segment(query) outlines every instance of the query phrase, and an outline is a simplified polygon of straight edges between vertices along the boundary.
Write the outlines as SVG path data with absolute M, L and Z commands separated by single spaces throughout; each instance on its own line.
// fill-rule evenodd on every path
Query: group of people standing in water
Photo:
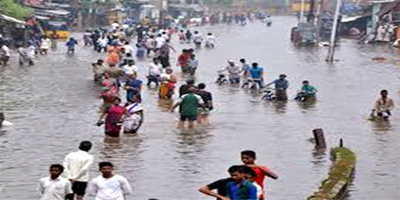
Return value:
M 274 84 L 275 96 L 274 100 L 284 101 L 288 100 L 287 90 L 289 87 L 289 82 L 287 79 L 287 75 L 283 74 L 279 75 L 278 79 L 272 81 L 272 82 L 265 84 L 264 79 L 264 68 L 255 62 L 250 65 L 244 58 L 239 60 L 240 64 L 241 65 L 237 65 L 234 60 L 228 60 L 228 65 L 224 68 L 218 72 L 220 73 L 220 77 L 217 81 L 217 83 L 222 83 L 221 77 L 225 77 L 223 73 L 228 72 L 228 81 L 232 84 L 236 85 L 241 84 L 241 88 L 247 88 L 254 89 L 258 88 L 263 89 L 268 87 Z M 317 90 L 314 86 L 310 85 L 308 80 L 303 80 L 302 85 L 294 100 L 298 100 L 305 101 L 308 99 L 316 97 Z
M 138 79 L 138 67 L 135 62 L 135 59 L 144 59 L 136 53 L 136 57 L 134 59 L 134 50 L 130 43 L 130 40 L 118 33 L 119 27 L 114 28 L 116 29 L 99 38 L 109 38 L 105 48 L 106 54 L 104 59 L 99 59 L 96 63 L 92 63 L 95 82 L 102 87 L 102 92 L 100 95 L 103 101 L 100 110 L 100 115 L 96 124 L 99 126 L 105 124 L 105 134 L 114 137 L 118 137 L 121 131 L 125 133 L 136 133 L 142 124 L 144 118 L 141 93 L 143 84 L 142 80 Z M 142 36 L 142 40 L 136 46 L 139 52 L 143 46 L 146 49 L 143 55 L 152 61 L 146 64 L 148 67 L 146 77 L 148 87 L 154 87 L 158 88 L 159 99 L 171 99 L 175 93 L 175 85 L 177 82 L 177 77 L 172 70 L 169 55 L 171 50 L 175 51 L 170 42 L 173 32 L 169 29 L 165 30 L 161 29 L 157 31 L 151 31 L 152 34 L 147 33 Z M 181 86 L 179 90 L 179 95 L 180 99 L 173 105 L 172 112 L 178 106 L 181 115 L 180 120 L 180 126 L 183 126 L 185 121 L 189 121 L 189 127 L 192 128 L 195 121 L 204 124 L 208 123 L 207 115 L 213 109 L 211 93 L 205 90 L 206 86 L 203 82 L 195 86 L 193 80 L 188 80 L 186 85 Z M 194 49 L 184 49 L 178 59 L 177 65 L 181 67 L 183 73 L 194 76 L 199 63 L 196 58 Z M 184 41 L 201 42 L 199 32 L 196 31 L 193 38 L 185 36 Z M 126 91 L 126 101 L 125 105 L 121 105 L 122 101 L 120 94 L 121 89 Z M 178 34 L 178 39 L 182 41 L 182 36 Z

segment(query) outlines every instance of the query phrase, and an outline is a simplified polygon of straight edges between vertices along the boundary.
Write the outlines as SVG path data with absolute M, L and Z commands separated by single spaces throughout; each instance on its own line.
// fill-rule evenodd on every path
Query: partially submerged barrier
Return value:
M 328 178 L 323 181 L 318 191 L 311 196 L 306 199 L 308 200 L 335 200 L 342 199 L 344 196 L 346 191 L 349 184 L 352 180 L 356 162 L 356 155 L 350 150 L 346 148 L 342 147 L 338 147 L 331 150 L 331 154 L 334 162 L 330 169 L 329 173 Z

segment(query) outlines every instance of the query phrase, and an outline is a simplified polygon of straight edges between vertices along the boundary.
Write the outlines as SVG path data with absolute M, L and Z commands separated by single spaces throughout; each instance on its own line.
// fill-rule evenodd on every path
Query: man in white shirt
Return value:
M 149 64 L 148 74 L 147 79 L 148 77 L 148 81 L 147 86 L 151 87 L 150 86 L 153 81 L 156 85 L 157 88 L 159 85 L 159 81 L 161 74 L 162 70 L 160 66 L 159 65 L 159 60 L 156 58 L 154 58 L 152 63 Z
M 155 52 L 156 47 L 157 43 L 155 39 L 154 40 L 154 35 L 150 35 L 148 39 L 146 40 L 147 56 L 149 56 L 152 51 Z
M 27 57 L 26 57 L 28 61 L 30 66 L 33 66 L 34 65 L 34 61 L 32 60 L 35 58 L 36 52 L 35 54 L 36 49 L 34 45 L 32 43 L 28 43 L 25 50 L 26 52 Z
M 39 190 L 42 196 L 39 200 L 73 200 L 73 197 L 71 188 L 71 184 L 69 180 L 60 176 L 64 169 L 63 165 L 55 164 L 50 166 L 50 177 L 45 177 L 41 179 L 40 178 L 39 186 Z
M 162 31 L 162 36 L 166 41 L 169 40 L 170 40 L 170 38 L 168 34 L 166 34 L 168 33 L 164 31 L 163 33 Z
M 160 33 L 156 39 L 155 38 L 156 42 L 156 47 L 158 51 L 163 45 L 164 45 L 166 41 L 162 36 Z
M 126 196 L 132 193 L 131 187 L 128 181 L 122 176 L 113 173 L 113 164 L 109 162 L 99 162 L 99 168 L 102 175 L 95 178 L 89 183 L 88 192 L 91 195 L 96 197 L 95 200 L 126 200 Z
M 136 74 L 138 69 L 136 65 L 135 64 L 134 60 L 128 60 L 128 61 L 127 65 L 123 66 L 122 69 L 124 71 L 125 75 L 129 75 Z
M 45 35 L 41 42 L 40 51 L 41 54 L 47 54 L 51 44 L 51 40 L 46 36 Z
M 113 30 L 115 30 L 119 28 L 119 23 L 116 21 L 114 21 L 111 25 Z
M 217 38 L 213 35 L 211 34 L 213 33 L 208 33 L 206 40 L 206 46 L 213 48 L 215 47 L 216 39 Z
M 3 44 L 1 48 L 2 54 L 1 61 L 3 65 L 3 66 L 7 66 L 8 64 L 9 59 L 11 55 L 9 47 L 4 44 Z
M 128 53 L 130 53 L 132 56 L 134 52 L 134 48 L 130 45 L 129 41 L 126 41 L 123 47 L 125 50 L 126 55 Z
M 201 46 L 202 40 L 203 42 L 203 36 L 202 38 L 201 34 L 197 31 L 194 32 L 193 40 L 197 47 Z
M 103 49 L 105 53 L 106 51 L 107 53 L 107 50 L 108 38 L 104 36 L 100 37 L 97 41 L 98 47 L 97 51 L 100 53 Z
M 70 153 L 65 157 L 64 163 L 65 169 L 66 167 L 65 173 L 66 177 L 72 182 L 72 189 L 75 195 L 77 200 L 82 200 L 85 193 L 86 188 L 89 181 L 89 168 L 93 162 L 93 156 L 88 153 L 92 146 L 91 142 L 87 141 L 80 142 L 79 151 Z

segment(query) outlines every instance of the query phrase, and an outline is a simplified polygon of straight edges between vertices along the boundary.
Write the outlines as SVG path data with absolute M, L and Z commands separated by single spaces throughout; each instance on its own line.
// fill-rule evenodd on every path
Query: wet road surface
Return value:
M 37 65 L 29 67 L 10 66 L 1 70 L 3 92 L 1 104 L 7 118 L 15 125 L 2 131 L 0 137 L 0 200 L 22 200 L 38 199 L 37 186 L 39 178 L 48 175 L 48 165 L 61 162 L 69 151 L 75 151 L 80 140 L 91 140 L 94 144 L 92 152 L 96 161 L 110 161 L 115 164 L 117 172 L 127 177 L 132 185 L 134 194 L 129 199 L 159 198 L 164 199 L 210 199 L 197 192 L 199 186 L 227 176 L 226 169 L 231 165 L 240 164 L 239 151 L 253 148 L 258 154 L 258 163 L 265 165 L 279 174 L 280 180 L 266 180 L 267 199 L 287 200 L 304 199 L 316 190 L 327 173 L 330 164 L 328 152 L 315 152 L 310 141 L 312 128 L 321 128 L 325 130 L 329 147 L 337 146 L 340 138 L 344 138 L 344 144 L 358 154 L 357 169 L 354 182 L 348 199 L 355 200 L 395 200 L 400 199 L 399 122 L 398 111 L 394 111 L 390 124 L 374 123 L 366 120 L 371 108 L 381 89 L 388 89 L 396 104 L 400 104 L 399 67 L 394 63 L 378 63 L 371 61 L 372 57 L 396 58 L 400 51 L 384 46 L 357 45 L 354 40 L 343 40 L 335 58 L 341 60 L 330 66 L 324 62 L 327 48 L 294 48 L 289 41 L 290 28 L 296 24 L 296 17 L 275 17 L 273 26 L 268 28 L 258 23 L 250 24 L 246 27 L 218 25 L 198 28 L 202 33 L 213 32 L 218 38 L 217 48 L 213 50 L 200 49 L 197 54 L 201 64 L 195 79 L 206 84 L 215 97 L 215 108 L 211 116 L 211 127 L 197 127 L 195 131 L 182 131 L 175 128 L 179 115 L 167 111 L 169 102 L 159 100 L 155 90 L 144 90 L 145 122 L 138 135 L 126 136 L 112 140 L 104 139 L 103 129 L 95 126 L 100 100 L 96 98 L 100 89 L 93 85 L 90 63 L 103 56 L 80 46 L 75 56 L 66 56 L 63 48 L 37 59 Z M 286 103 L 262 102 L 259 94 L 226 85 L 218 86 L 214 84 L 217 75 L 216 71 L 225 66 L 228 59 L 238 60 L 243 57 L 251 62 L 256 61 L 265 67 L 266 82 L 273 80 L 281 73 L 287 74 L 290 82 L 289 95 L 293 98 L 305 78 L 319 89 L 317 104 L 313 105 L 300 104 L 292 100 Z M 143 78 L 146 72 L 145 63 L 140 63 L 139 75 Z M 97 165 L 91 167 L 91 177 L 97 175 Z M 174 44 L 175 48 L 180 51 L 187 44 Z M 186 78 L 179 78 L 182 83 Z

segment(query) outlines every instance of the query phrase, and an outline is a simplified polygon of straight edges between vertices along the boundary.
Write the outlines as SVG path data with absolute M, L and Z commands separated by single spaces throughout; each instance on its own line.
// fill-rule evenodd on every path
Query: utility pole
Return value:
M 318 43 L 320 42 L 321 38 L 322 21 L 322 15 L 325 9 L 324 4 L 324 0 L 320 0 L 319 10 L 318 12 L 319 16 L 318 14 L 317 29 L 317 37 Z
M 335 49 L 336 35 L 337 31 L 338 23 L 340 12 L 341 4 L 341 0 L 337 0 L 337 2 L 334 19 L 333 26 L 331 34 L 330 47 L 329 46 L 328 56 L 326 60 L 326 61 L 331 62 L 333 62 Z
M 304 12 L 305 8 L 303 7 L 305 7 L 304 3 L 305 5 L 305 0 L 302 0 L 301 3 L 301 8 L 300 19 L 300 23 L 303 23 L 304 16 Z

